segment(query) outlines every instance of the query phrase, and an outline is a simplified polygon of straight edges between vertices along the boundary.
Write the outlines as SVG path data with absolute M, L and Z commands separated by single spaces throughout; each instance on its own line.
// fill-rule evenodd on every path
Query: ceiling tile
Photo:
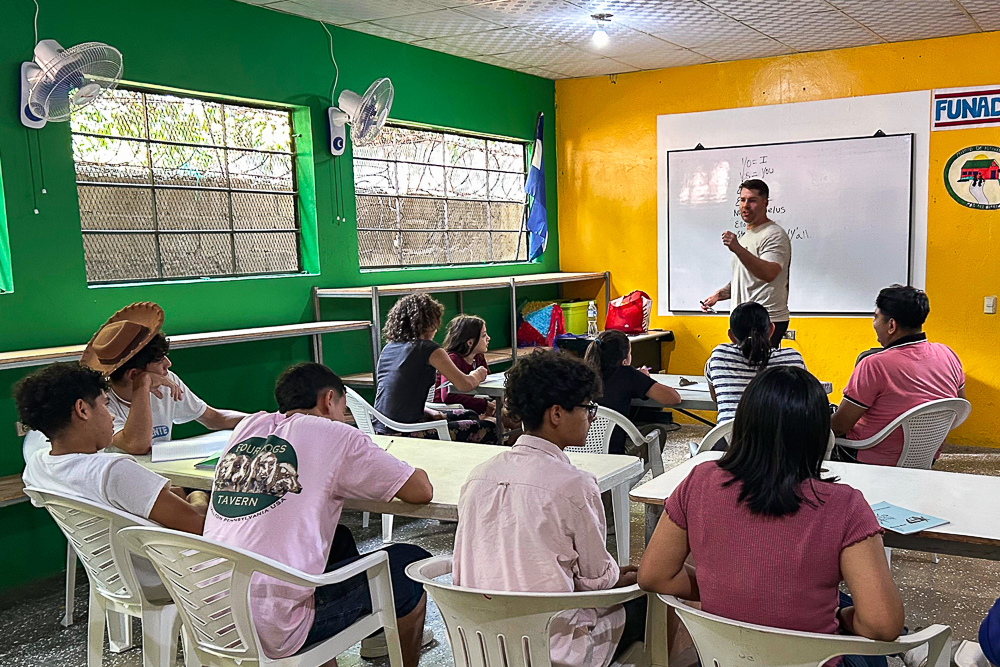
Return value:
M 758 31 L 730 18 L 718 14 L 712 20 L 699 23 L 681 24 L 669 30 L 656 32 L 652 35 L 680 46 L 694 48 L 705 45 L 723 43 L 735 40 L 750 41 L 767 38 Z
M 435 41 L 466 49 L 482 55 L 492 55 L 516 51 L 520 51 L 547 46 L 555 46 L 555 43 L 535 35 L 531 35 L 517 29 L 507 28 L 503 28 L 495 30 L 458 36 L 440 38 Z
M 678 46 L 652 36 L 623 27 L 615 32 L 609 32 L 609 42 L 603 47 L 599 47 L 592 41 L 592 34 L 585 39 L 571 45 L 597 55 L 614 58 L 627 54 L 679 50 Z
M 306 6 L 292 0 L 279 0 L 262 6 L 266 8 L 307 18 L 318 20 L 334 25 L 345 25 L 357 22 L 357 20 L 349 17 L 335 14 L 332 10 L 318 9 Z
M 976 13 L 972 15 L 974 19 L 984 31 L 995 31 L 1000 30 L 1000 11 L 992 11 L 990 12 L 986 12 Z
M 526 23 L 589 18 L 589 14 L 585 11 L 565 0 L 505 0 L 501 1 L 463 0 L 453 0 L 449 3 L 456 11 L 508 27 L 516 27 Z
M 428 38 L 447 37 L 486 31 L 496 29 L 499 25 L 451 10 L 439 10 L 425 13 L 373 21 L 379 25 Z
M 552 41 L 564 43 L 577 43 L 591 38 L 596 28 L 596 22 L 587 17 L 553 21 L 533 21 L 520 25 L 519 29 L 531 34 L 540 36 Z M 620 32 L 630 30 L 624 25 L 612 22 L 608 22 L 603 26 L 610 36 Z
M 868 0 L 830 0 L 830 2 L 880 36 L 890 41 L 900 41 L 921 39 L 977 32 L 978 30 L 966 14 L 950 0 L 895 0 L 891 3 L 875 2 Z
M 973 14 L 987 12 L 1000 11 L 1000 0 L 959 0 L 966 10 Z
M 411 43 L 414 46 L 424 48 L 464 58 L 474 58 L 482 54 L 476 51 L 465 48 L 458 47 L 443 43 L 441 40 L 431 39 L 427 39 Z
M 315 13 L 326 11 L 336 15 L 345 17 L 358 21 L 367 21 L 431 11 L 443 8 L 442 1 L 434 0 L 294 0 L 299 4 L 305 6 Z
M 596 76 L 637 71 L 636 67 L 607 58 L 578 61 L 576 62 L 559 64 L 554 66 L 558 73 L 569 78 Z
M 778 42 L 760 34 L 758 38 L 723 40 L 695 47 L 692 50 L 713 60 L 720 61 L 727 61 L 759 58 L 788 54 L 794 52 Z
M 850 17 L 837 10 L 831 10 L 790 16 L 777 16 L 748 19 L 744 22 L 749 26 L 797 51 L 805 51 L 859 46 L 881 43 L 882 39 Z
M 524 66 L 552 69 L 550 65 L 598 59 L 598 56 L 564 45 L 556 45 L 541 48 L 503 54 L 503 58 Z
M 751 3 L 744 0 L 704 0 L 707 4 L 730 17 L 742 21 L 756 18 L 782 16 L 788 17 L 810 12 L 830 10 L 832 6 L 825 0 L 755 0 Z
M 563 75 L 540 68 L 529 67 L 517 70 L 523 73 L 529 74 L 543 78 L 550 79 L 556 79 L 563 78 Z
M 698 0 L 571 0 L 585 10 L 585 14 L 608 13 L 613 15 L 612 22 L 623 24 L 635 29 L 649 33 L 668 29 L 677 24 L 700 20 L 718 13 Z
M 508 60 L 500 56 L 487 56 L 476 56 L 474 59 L 481 62 L 508 69 L 519 70 L 527 67 L 527 66 Z
M 410 43 L 425 39 L 422 37 L 406 33 L 368 22 L 351 23 L 347 28 L 348 29 L 392 40 L 406 43 Z
M 686 49 L 679 49 L 671 51 L 667 51 L 644 54 L 633 54 L 616 57 L 616 60 L 643 70 L 650 70 L 701 64 L 713 62 L 710 58 Z

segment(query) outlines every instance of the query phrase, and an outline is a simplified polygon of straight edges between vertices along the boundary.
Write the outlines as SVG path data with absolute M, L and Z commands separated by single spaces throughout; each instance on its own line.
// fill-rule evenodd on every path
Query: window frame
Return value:
M 355 237 L 358 243 L 358 264 L 362 273 L 391 271 L 414 269 L 460 269 L 473 267 L 533 264 L 532 260 L 528 259 L 528 231 L 526 225 L 530 204 L 527 194 L 521 206 L 520 227 L 516 230 L 468 229 L 419 229 L 386 229 L 359 226 L 357 204 L 359 194 L 356 188 L 354 164 L 356 160 L 364 160 L 422 165 L 435 167 L 442 166 L 447 170 L 449 166 L 430 163 L 417 163 L 404 160 L 390 160 L 355 156 L 352 144 L 351 162 L 352 166 L 352 186 L 354 190 L 355 222 Z M 379 265 L 361 265 L 361 242 L 358 233 L 363 231 L 433 233 L 438 232 L 515 234 L 519 235 L 517 255 L 521 254 L 523 245 L 524 257 L 507 260 L 424 263 L 403 263 Z M 526 184 L 530 172 L 531 154 L 534 144 L 532 140 L 389 118 L 383 126 L 423 132 L 440 133 L 443 141 L 450 135 L 455 137 L 520 144 L 523 148 L 523 177 Z M 448 196 L 440 197 L 425 195 L 379 195 L 361 193 L 360 197 L 384 197 L 402 201 L 408 199 L 420 199 L 443 202 L 446 211 L 449 202 L 482 202 L 488 205 L 494 203 L 487 194 L 487 199 L 468 199 Z M 487 175 L 487 189 L 489 173 L 515 173 L 489 169 L 489 161 L 484 169 L 458 166 L 451 167 L 473 171 L 484 171 Z
M 229 187 L 143 184 L 121 183 L 77 180 L 75 157 L 73 161 L 77 205 L 80 212 L 79 186 L 135 188 L 151 192 L 153 229 L 149 230 L 106 230 L 84 229 L 81 214 L 80 223 L 81 241 L 88 234 L 152 234 L 157 251 L 156 262 L 158 276 L 147 278 L 127 278 L 112 280 L 86 280 L 87 288 L 95 288 L 270 278 L 286 278 L 319 274 L 315 189 L 315 176 L 312 161 L 313 146 L 310 109 L 305 106 L 209 93 L 123 80 L 116 88 L 139 93 L 193 99 L 211 103 L 286 112 L 289 116 L 291 152 L 210 144 L 202 144 L 150 139 L 147 101 L 143 100 L 146 137 L 131 137 L 74 131 L 70 125 L 70 138 L 81 136 L 139 142 L 147 146 L 158 144 L 257 153 L 290 155 L 292 189 L 287 191 L 241 189 L 232 187 L 228 177 Z M 236 235 L 242 233 L 259 234 L 282 233 L 295 233 L 297 269 L 292 271 L 249 273 L 224 273 L 205 275 L 164 276 L 162 259 L 159 254 L 161 235 L 190 234 L 228 236 L 231 248 L 235 243 Z M 199 190 L 227 193 L 229 210 L 228 228 L 215 230 L 198 229 L 164 230 L 157 227 L 156 190 Z M 295 229 L 255 230 L 238 230 L 233 226 L 232 209 L 232 194 L 290 194 L 294 207 Z

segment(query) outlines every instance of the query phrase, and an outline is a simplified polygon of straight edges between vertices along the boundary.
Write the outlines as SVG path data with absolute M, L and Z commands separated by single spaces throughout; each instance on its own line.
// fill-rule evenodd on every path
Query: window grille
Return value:
M 353 160 L 360 266 L 364 268 L 411 266 L 433 266 L 522 261 L 527 261 L 527 239 L 524 224 L 526 163 L 524 142 L 494 139 L 387 124 L 374 145 L 353 148 Z
M 287 109 L 257 107 L 118 87 L 96 103 L 72 114 L 71 131 L 88 284 L 301 272 L 300 233 L 291 114 Z

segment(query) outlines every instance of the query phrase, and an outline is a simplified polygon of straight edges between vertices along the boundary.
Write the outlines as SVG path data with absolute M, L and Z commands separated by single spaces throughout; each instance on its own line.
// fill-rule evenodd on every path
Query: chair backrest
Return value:
M 367 435 L 372 436 L 376 434 L 372 420 L 373 416 L 377 419 L 379 415 L 377 411 L 362 398 L 356 391 L 349 387 L 345 387 L 347 405 L 359 429 Z
M 406 567 L 407 576 L 423 585 L 439 609 L 446 626 L 456 667 L 550 667 L 549 640 L 549 625 L 553 616 L 565 609 L 602 608 L 644 595 L 635 587 L 580 593 L 517 593 L 469 589 L 436 580 L 452 572 L 452 556 L 446 555 L 423 560 Z
M 731 434 L 733 426 L 733 420 L 729 420 L 717 424 L 704 436 L 699 445 L 695 446 L 691 442 L 691 455 L 692 457 L 700 453 L 711 450 L 721 439 L 726 438 Z
M 702 665 L 706 667 L 729 667 L 733 665 L 766 665 L 770 667 L 817 667 L 834 657 L 844 655 L 891 655 L 925 643 L 929 643 L 928 667 L 949 667 L 951 631 L 947 626 L 933 625 L 915 634 L 901 637 L 895 642 L 876 641 L 861 637 L 799 632 L 738 622 L 695 609 L 673 596 L 659 595 L 661 601 L 674 608 L 690 634 Z
M 928 402 L 910 410 L 901 417 L 901 424 L 905 443 L 896 467 L 920 468 L 929 469 L 933 463 L 935 455 L 951 430 L 963 422 L 971 411 L 971 405 L 967 400 L 959 398 L 948 398 Z
M 126 607 L 133 607 L 137 615 L 141 610 L 143 589 L 136 577 L 135 564 L 116 538 L 119 530 L 133 526 L 155 526 L 153 522 L 108 506 L 100 505 L 88 500 L 28 486 L 24 491 L 36 506 L 45 507 L 74 549 L 85 568 L 92 587 L 102 596 Z M 156 585 L 151 581 L 146 581 L 146 585 Z
M 566 447 L 567 452 L 608 454 L 610 442 L 615 426 L 621 427 L 629 438 L 638 446 L 645 440 L 629 419 L 617 412 L 603 406 L 599 406 L 595 420 L 590 425 L 585 445 L 581 447 Z
M 239 549 L 231 548 L 199 536 L 158 528 L 127 528 L 118 535 L 127 549 L 150 560 L 174 600 L 185 627 L 199 651 L 236 661 L 256 661 L 260 659 L 261 651 L 249 606 L 249 588 L 252 577 L 256 572 L 288 581 L 287 568 L 276 562 Z

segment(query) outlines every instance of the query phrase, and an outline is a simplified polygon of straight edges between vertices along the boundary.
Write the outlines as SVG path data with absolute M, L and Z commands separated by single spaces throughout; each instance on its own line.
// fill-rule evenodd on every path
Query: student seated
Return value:
M 450 359 L 461 372 L 468 374 L 478 368 L 484 368 L 489 374 L 489 368 L 485 357 L 490 341 L 485 321 L 478 316 L 466 315 L 458 315 L 450 321 L 443 346 Z M 448 404 L 459 404 L 472 411 L 484 419 L 496 416 L 496 401 L 467 394 L 450 392 L 451 384 L 439 371 L 437 378 L 435 397 L 436 402 Z
M 82 355 L 81 364 L 109 377 L 111 389 L 108 395 L 108 407 L 114 419 L 113 451 L 138 455 L 150 453 L 152 443 L 170 440 L 173 425 L 195 421 L 212 430 L 233 429 L 246 414 L 238 411 L 214 409 L 192 392 L 170 368 L 169 342 L 161 331 L 164 319 L 164 311 L 154 302 L 133 303 L 114 314 L 94 335 Z
M 805 369 L 805 364 L 799 352 L 793 348 L 773 347 L 771 341 L 775 326 L 770 320 L 767 310 L 760 304 L 753 302 L 739 304 L 731 313 L 728 335 L 731 342 L 722 344 L 715 347 L 706 363 L 704 372 L 709 385 L 710 394 L 718 405 L 717 423 L 733 420 L 742 394 L 751 380 L 767 367 L 782 366 L 793 366 Z
M 399 299 L 389 311 L 382 334 L 388 342 L 382 350 L 378 363 L 375 408 L 390 419 L 407 424 L 447 419 L 452 440 L 457 441 L 496 444 L 498 440 L 496 426 L 493 422 L 483 420 L 474 410 L 453 410 L 443 413 L 426 408 L 427 397 L 436 380 L 436 372 L 440 372 L 458 391 L 468 391 L 476 388 L 487 376 L 488 370 L 482 366 L 467 373 L 459 369 L 449 355 L 433 338 L 441 324 L 444 306 L 427 294 L 415 293 Z M 401 434 L 407 437 L 424 438 L 438 438 L 435 430 Z M 383 424 L 375 424 L 376 430 L 381 433 L 398 434 Z
M 78 497 L 148 519 L 168 528 L 196 534 L 202 534 L 206 507 L 203 501 L 196 505 L 186 501 L 181 490 L 170 485 L 167 479 L 143 467 L 127 454 L 95 455 L 111 443 L 114 419 L 108 410 L 108 385 L 101 374 L 75 363 L 55 363 L 22 379 L 13 389 L 20 422 L 44 434 L 51 442 L 51 447 L 36 450 L 28 457 L 23 475 L 24 485 L 65 495 Z
M 345 498 L 388 501 L 395 497 L 412 504 L 427 504 L 434 492 L 425 472 L 400 461 L 377 446 L 367 435 L 343 422 L 346 402 L 344 385 L 339 377 L 322 364 L 304 363 L 288 368 L 278 380 L 274 394 L 280 411 L 275 413 L 259 412 L 244 419 L 236 429 L 217 466 L 204 536 L 232 546 L 245 549 L 314 575 L 335 570 L 361 558 L 350 530 L 338 524 Z M 284 658 L 342 631 L 373 609 L 366 574 L 360 574 L 347 581 L 311 589 L 263 578 L 251 584 L 251 605 L 261 645 L 268 658 Z M 421 645 L 434 639 L 423 635 L 426 598 L 422 586 L 405 577 L 404 567 L 431 554 L 413 545 L 391 544 L 387 548 L 404 665 L 414 667 L 418 662 Z M 387 655 L 384 636 L 378 635 L 362 642 L 363 657 Z
M 896 639 L 903 629 L 903 604 L 887 565 L 878 520 L 860 492 L 823 475 L 822 463 L 829 437 L 829 412 L 825 391 L 814 377 L 799 367 L 768 367 L 747 385 L 735 417 L 731 446 L 721 459 L 696 466 L 667 499 L 664 512 L 639 565 L 638 582 L 643 589 L 700 602 L 704 611 L 741 622 L 805 632 L 853 634 L 887 642 Z M 847 657 L 845 665 L 887 665 L 884 657 Z M 844 580 L 854 599 L 839 593 L 838 585 Z M 684 563 L 692 555 L 696 568 Z
M 592 401 L 600 394 L 600 381 L 595 370 L 579 359 L 553 351 L 539 351 L 519 359 L 507 373 L 507 400 L 509 409 L 521 418 L 525 431 L 510 450 L 501 453 L 472 470 L 461 490 L 458 506 L 459 522 L 455 538 L 453 578 L 457 585 L 471 588 L 527 592 L 565 592 L 601 590 L 635 584 L 635 567 L 620 568 L 606 548 L 606 522 L 596 477 L 575 467 L 563 451 L 567 446 L 583 446 L 598 405 Z M 646 600 L 642 598 L 604 609 L 582 609 L 559 613 L 550 624 L 550 656 L 556 667 L 604 667 L 636 641 L 644 638 Z
M 922 291 L 910 286 L 894 285 L 879 291 L 873 318 L 873 327 L 882 349 L 859 360 L 843 393 L 843 399 L 830 421 L 834 433 L 852 440 L 864 440 L 876 434 L 901 414 L 926 402 L 947 398 L 965 398 L 965 378 L 962 365 L 955 352 L 945 345 L 928 341 L 922 327 L 930 311 L 928 296 Z M 902 452 L 904 437 L 901 427 L 897 429 L 883 441 L 870 449 L 860 450 L 837 446 L 834 455 L 841 460 L 895 466 Z
M 680 403 L 681 399 L 677 391 L 652 379 L 647 368 L 636 369 L 631 366 L 631 344 L 626 334 L 616 330 L 605 330 L 587 348 L 584 359 L 600 374 L 603 386 L 603 394 L 596 400 L 598 404 L 628 417 L 633 399 L 649 398 L 665 405 L 675 405 Z M 609 445 L 609 454 L 626 454 L 626 435 L 622 429 L 615 426 Z

